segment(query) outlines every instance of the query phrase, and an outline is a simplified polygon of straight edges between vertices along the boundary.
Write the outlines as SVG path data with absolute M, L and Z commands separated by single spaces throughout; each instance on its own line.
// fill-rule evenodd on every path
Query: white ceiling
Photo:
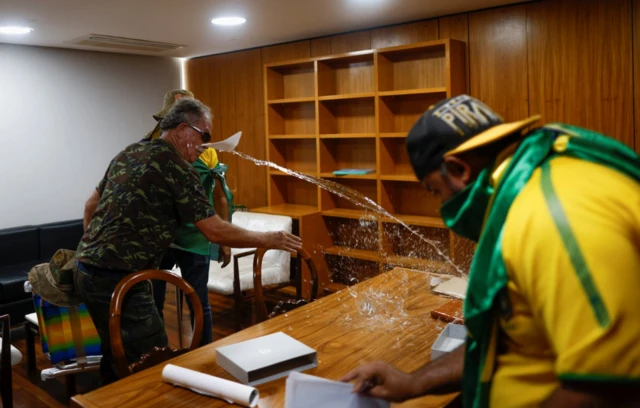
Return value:
M 519 0 L 260 0 L 0 0 L 0 25 L 26 25 L 35 29 L 28 36 L 10 36 L 0 34 L 0 42 L 68 48 L 92 49 L 65 43 L 76 38 L 90 34 L 101 34 L 188 45 L 182 49 L 148 54 L 178 57 L 193 57 L 261 46 L 410 21 L 519 2 Z M 211 18 L 222 15 L 239 15 L 248 19 L 246 24 L 234 27 L 213 26 L 210 22 Z

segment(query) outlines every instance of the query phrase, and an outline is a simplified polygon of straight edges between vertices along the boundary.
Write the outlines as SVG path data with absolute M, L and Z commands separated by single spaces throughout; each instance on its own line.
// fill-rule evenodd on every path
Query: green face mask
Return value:
M 493 190 L 489 183 L 491 174 L 489 169 L 485 169 L 479 175 L 477 179 L 474 183 L 469 185 L 442 204 L 440 212 L 443 219 L 447 227 L 462 237 L 478 242 L 484 221 L 485 215 Z

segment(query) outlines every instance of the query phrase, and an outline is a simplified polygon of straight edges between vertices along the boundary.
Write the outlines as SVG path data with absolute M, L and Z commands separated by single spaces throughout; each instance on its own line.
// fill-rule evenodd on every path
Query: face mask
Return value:
M 454 195 L 441 206 L 441 215 L 447 227 L 459 235 L 475 242 L 479 240 L 480 235 L 484 221 L 485 215 L 493 190 L 489 183 L 491 174 L 488 169 L 484 169 L 479 175 L 476 181 Z

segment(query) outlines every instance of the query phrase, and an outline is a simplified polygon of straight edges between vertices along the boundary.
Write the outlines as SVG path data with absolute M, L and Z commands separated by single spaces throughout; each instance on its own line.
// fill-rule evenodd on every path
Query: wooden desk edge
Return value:
M 70 408 L 99 408 L 99 407 L 95 405 L 86 398 L 85 399 L 84 395 L 79 394 L 72 397 L 69 404 Z

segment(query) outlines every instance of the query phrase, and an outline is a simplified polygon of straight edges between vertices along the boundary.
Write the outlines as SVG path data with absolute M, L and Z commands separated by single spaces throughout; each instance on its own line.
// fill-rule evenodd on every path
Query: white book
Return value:
M 285 403 L 285 408 L 323 408 L 327 407 L 336 408 L 390 408 L 390 403 L 379 399 L 365 397 L 352 392 L 353 384 L 334 381 L 297 372 L 291 372 L 286 382 Z

